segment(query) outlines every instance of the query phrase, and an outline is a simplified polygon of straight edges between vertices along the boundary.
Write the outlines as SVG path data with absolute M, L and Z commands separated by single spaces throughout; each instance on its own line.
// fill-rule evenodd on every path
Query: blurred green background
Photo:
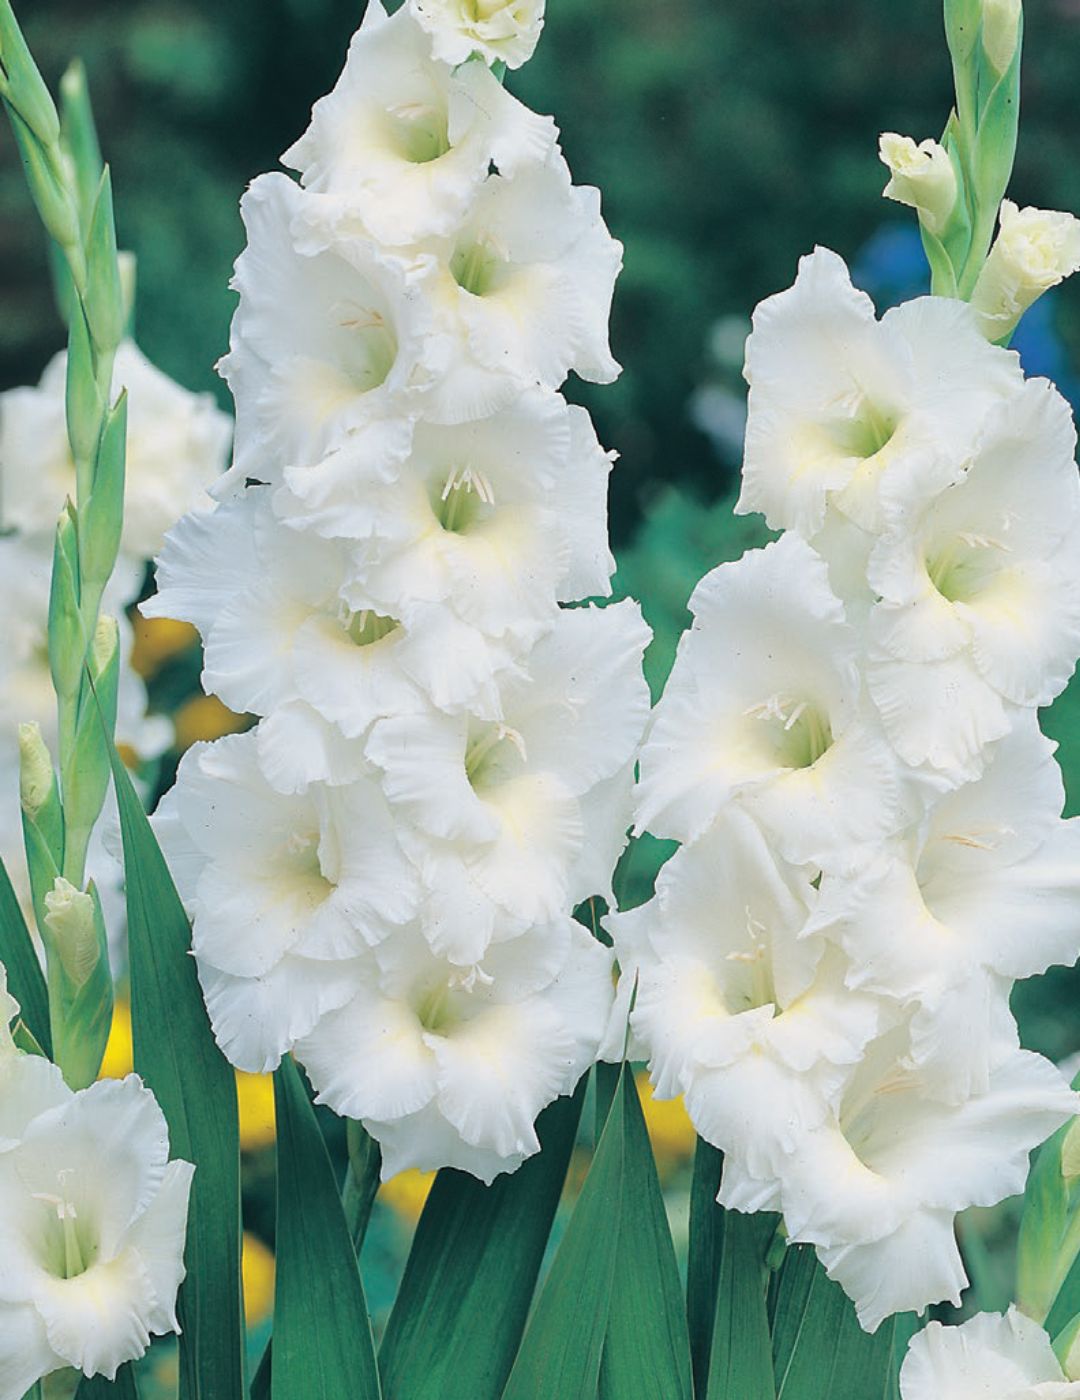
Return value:
M 690 591 L 702 572 L 763 539 L 759 523 L 731 516 L 742 414 L 741 354 L 753 304 L 792 281 L 798 257 L 819 242 L 839 250 L 882 304 L 922 289 L 914 221 L 879 197 L 886 175 L 876 156 L 877 134 L 889 128 L 920 138 L 941 133 L 950 100 L 950 77 L 937 0 L 549 0 L 547 29 L 536 58 L 508 83 L 533 108 L 555 114 L 576 180 L 601 186 L 609 227 L 626 244 L 626 266 L 614 304 L 613 346 L 626 371 L 613 388 L 567 387 L 593 411 L 603 441 L 622 455 L 613 483 L 612 522 L 622 589 L 640 597 L 658 636 L 649 658 L 650 680 L 658 690 L 671 660 Z M 304 129 L 311 102 L 334 83 L 363 0 L 15 0 L 29 40 L 52 86 L 74 53 L 85 59 L 106 158 L 112 163 L 120 239 L 139 260 L 138 339 L 153 361 L 187 386 L 227 396 L 212 367 L 226 347 L 233 298 L 226 285 L 243 237 L 236 204 L 244 187 Z M 1080 211 L 1077 92 L 1080 69 L 1080 0 L 1026 0 L 1027 44 L 1021 136 L 1013 196 L 1021 203 Z M 0 134 L 0 388 L 33 382 L 62 339 L 51 303 L 42 241 L 10 139 Z M 1077 974 L 1060 970 L 1019 989 L 1016 1002 L 1027 1042 L 1057 1057 L 1080 1050 Z M 1020 343 L 1030 372 L 1051 372 L 1071 394 L 1080 354 L 1079 284 L 1045 301 L 1024 328 Z M 375 1317 L 383 1316 L 425 1183 L 411 1179 L 381 1198 L 366 1256 Z M 191 702 L 200 665 L 192 649 L 143 659 L 157 705 L 182 714 L 181 744 L 223 722 L 210 701 Z M 983 1307 L 1003 1302 L 1008 1278 L 1010 1210 L 965 1225 L 964 1241 Z M 673 1110 L 658 1105 L 649 1115 L 676 1221 L 682 1208 L 692 1138 Z M 244 1161 L 250 1224 L 265 1239 L 272 1237 L 270 1136 L 254 1132 Z M 1061 744 L 1073 808 L 1080 811 L 1080 690 L 1074 685 L 1046 721 Z M 643 845 L 624 874 L 637 899 L 647 892 L 657 853 Z M 266 1085 L 251 1085 L 255 1116 L 265 1111 Z

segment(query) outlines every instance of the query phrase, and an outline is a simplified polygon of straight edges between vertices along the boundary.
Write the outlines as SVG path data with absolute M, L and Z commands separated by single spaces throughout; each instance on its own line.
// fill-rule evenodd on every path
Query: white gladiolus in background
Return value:
M 902 1400 L 1003 1400 L 1080 1400 L 1080 1381 L 1067 1381 L 1044 1330 L 1012 1306 L 1004 1315 L 982 1313 L 957 1328 L 932 1322 L 913 1338 L 899 1376 Z
M 38 385 L 0 393 L 0 525 L 6 533 L 0 540 L 0 595 L 5 599 L 9 619 L 0 668 L 0 854 L 28 919 L 33 927 L 25 867 L 19 801 L 18 725 L 35 723 L 56 753 L 56 706 L 48 660 L 48 614 L 54 530 L 66 497 L 75 493 L 75 469 L 68 440 L 65 411 L 66 351 L 51 360 Z M 129 339 L 121 344 L 115 362 L 114 391 L 127 388 L 129 405 L 123 530 L 119 556 L 102 608 L 118 620 L 121 658 L 116 739 L 144 759 L 157 758 L 172 741 L 172 725 L 164 716 L 148 716 L 145 686 L 129 664 L 133 633 L 124 612 L 140 593 L 147 563 L 161 547 L 165 532 L 188 510 L 205 511 L 212 503 L 205 491 L 225 468 L 232 423 L 207 394 L 191 394 L 154 367 Z M 121 864 L 105 850 L 100 826 L 92 839 L 89 870 L 106 905 L 109 932 L 115 935 L 123 921 Z
M 231 436 L 231 422 L 207 394 L 191 394 L 153 366 L 131 340 L 122 343 L 115 359 L 114 394 L 127 389 L 129 405 L 121 568 L 134 564 L 140 568 L 160 550 L 165 531 L 183 514 L 205 503 L 205 492 L 223 468 Z M 75 471 L 67 438 L 64 397 L 68 355 L 62 351 L 48 365 L 37 387 L 12 389 L 0 396 L 0 524 L 28 536 L 41 536 L 50 551 L 54 529 L 66 496 L 74 495 Z
M 787 535 L 705 576 L 689 603 L 693 617 L 643 747 L 636 808 L 637 828 L 682 841 L 645 906 L 608 917 L 622 976 L 604 1052 L 619 1057 L 627 1020 L 660 1097 L 683 1095 L 698 1132 L 726 1154 L 719 1200 L 732 1209 L 782 1211 L 789 1240 L 812 1244 L 871 1331 L 888 1315 L 958 1298 L 967 1281 L 952 1227 L 956 1212 L 1022 1191 L 1031 1150 L 1080 1109 L 1080 1099 L 1048 1061 L 1020 1049 L 1008 998 L 1014 982 L 1080 956 L 1080 825 L 1061 819 L 1064 791 L 1052 744 L 1039 733 L 1036 711 L 1063 690 L 1080 654 L 1080 491 L 1070 410 L 1049 382 L 1024 379 L 1015 355 L 987 343 L 969 306 L 941 297 L 915 299 L 878 319 L 836 255 L 821 248 L 801 263 L 795 285 L 759 306 L 746 350 L 750 394 L 741 510 L 759 509 Z M 1027 1394 L 1020 1390 L 948 1390 L 945 1371 L 904 1397 Z M 920 1350 L 908 1377 L 930 1365 Z
M 193 1165 L 170 1159 L 167 1125 L 156 1101 L 137 1076 L 103 1081 L 76 1094 L 65 1085 L 60 1070 L 41 1057 L 18 1053 L 7 1028 L 18 1007 L 6 992 L 6 973 L 0 964 L 0 1250 L 3 1260 L 0 1294 L 0 1400 L 19 1400 L 39 1378 L 65 1366 L 112 1379 L 120 1365 L 143 1355 L 152 1336 L 177 1331 L 176 1294 L 184 1275 L 183 1252 Z
M 0 666 L 0 854 L 31 928 L 33 919 L 24 857 L 19 795 L 19 725 L 35 724 L 55 753 L 57 717 L 48 657 L 48 616 L 52 546 L 48 533 L 27 537 L 16 534 L 0 537 L 0 592 L 9 610 Z M 164 716 L 148 715 L 145 685 L 129 664 L 133 633 L 124 613 L 124 604 L 140 587 L 142 573 L 132 560 L 122 561 L 106 594 L 105 607 L 116 615 L 120 631 L 121 659 L 116 737 L 146 760 L 160 755 L 172 740 L 172 725 Z M 108 909 L 107 927 L 114 933 L 122 919 L 122 872 L 118 860 L 105 850 L 100 826 L 91 841 L 89 870 Z M 59 432 L 63 433 L 61 396 Z
M 316 104 L 309 130 L 284 157 L 302 176 L 260 175 L 242 202 L 249 241 L 236 266 L 237 310 L 223 370 L 238 402 L 235 458 L 212 513 L 190 515 L 168 536 L 159 565 L 160 594 L 145 611 L 193 621 L 205 640 L 205 688 L 260 719 L 255 732 L 192 750 L 154 820 L 194 926 L 193 945 L 213 1028 L 228 1058 L 247 1070 L 268 1070 L 294 1050 L 325 1103 L 364 1124 L 383 1146 L 383 1172 L 454 1165 L 489 1181 L 537 1151 L 536 1114 L 573 1087 L 595 1057 L 613 1002 L 610 954 L 570 919 L 576 904 L 606 895 L 630 824 L 633 769 L 650 702 L 640 663 L 649 635 L 636 604 L 565 606 L 611 593 L 606 491 L 613 458 L 600 447 L 588 415 L 557 393 L 569 371 L 606 383 L 619 372 L 608 345 L 608 314 L 622 250 L 605 229 L 597 190 L 574 187 L 552 124 L 513 100 L 483 61 L 523 62 L 539 33 L 542 6 L 528 3 L 407 4 L 391 18 L 372 0 L 335 91 Z

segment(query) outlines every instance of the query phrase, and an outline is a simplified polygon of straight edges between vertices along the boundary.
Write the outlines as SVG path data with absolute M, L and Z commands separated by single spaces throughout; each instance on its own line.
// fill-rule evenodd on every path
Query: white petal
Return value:
M 353 964 L 345 963 L 332 964 L 288 955 L 261 977 L 237 977 L 220 971 L 205 961 L 198 963 L 199 977 L 215 1037 L 226 1058 L 238 1068 L 250 1073 L 267 1073 L 277 1068 L 282 1056 L 302 1038 L 310 1034 L 326 1013 L 338 1009 L 352 994 Z
M 185 1276 L 184 1251 L 190 1191 L 195 1169 L 189 1162 L 177 1160 L 169 1163 L 158 1193 L 128 1234 L 128 1245 L 137 1252 L 145 1269 L 149 1286 L 147 1301 L 154 1303 L 147 1319 L 147 1327 L 153 1333 L 161 1335 L 179 1330 L 175 1307 L 177 1291 Z
M 424 1029 L 413 1008 L 407 1003 L 389 998 L 368 985 L 361 985 L 353 999 L 339 1010 L 326 1015 L 312 1033 L 297 1043 L 296 1054 L 307 1070 L 321 1102 L 327 1103 L 338 1113 L 349 1118 L 396 1121 L 423 1108 L 435 1096 L 437 1079 L 436 1061 L 425 1040 Z

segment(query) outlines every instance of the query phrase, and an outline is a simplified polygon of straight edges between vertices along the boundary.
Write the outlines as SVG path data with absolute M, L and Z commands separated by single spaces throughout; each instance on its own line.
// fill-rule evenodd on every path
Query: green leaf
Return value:
M 420 1220 L 400 1289 L 379 1354 L 385 1396 L 394 1400 L 499 1400 L 517 1352 L 572 1151 L 588 1077 L 583 1078 L 572 1098 L 560 1098 L 542 1113 L 536 1125 L 542 1150 L 511 1175 L 500 1175 L 490 1187 L 461 1172 L 447 1169 L 439 1172 Z
M 690 1216 L 687 1279 L 687 1308 L 695 1395 L 704 1396 L 706 1390 L 723 1245 L 724 1212 L 716 1204 L 723 1164 L 722 1152 L 698 1137 L 690 1196 Z
M 190 927 L 164 859 L 123 763 L 110 741 L 110 755 L 119 808 L 126 880 L 134 1058 L 135 1066 L 157 1098 L 168 1122 L 172 1155 L 196 1163 L 185 1253 L 187 1276 L 179 1295 L 180 1400 L 239 1400 L 243 1395 L 243 1324 L 241 1311 L 239 1149 L 235 1076 L 214 1042 L 190 952 Z
M 342 1205 L 355 1252 L 358 1258 L 369 1223 L 371 1211 L 378 1188 L 381 1163 L 381 1152 L 378 1144 L 366 1131 L 360 1123 L 350 1120 L 347 1124 L 347 1135 L 349 1163 L 342 1189 Z M 273 1339 L 268 1340 L 250 1388 L 250 1400 L 269 1400 L 271 1384 Z
M 21 1018 L 39 1045 L 51 1056 L 52 1047 L 46 982 L 28 929 L 5 866 L 0 858 L 0 959 L 6 967 L 9 991 L 19 1004 Z
M 101 1376 L 83 1377 L 80 1381 L 73 1400 L 138 1400 L 139 1395 L 133 1366 L 128 1363 L 119 1368 L 115 1380 L 111 1382 Z
M 674 1252 L 648 1138 L 632 1074 L 625 1064 L 594 1160 L 530 1322 L 504 1394 L 504 1400 L 596 1400 L 642 1400 L 644 1393 L 670 1400 L 688 1400 L 692 1393 L 689 1344 Z
M 277 1198 L 274 1345 L 271 1387 L 272 1400 L 372 1400 L 381 1394 L 368 1313 L 355 1254 L 325 1142 L 294 1061 L 287 1055 L 274 1077 L 277 1130 Z
M 1080 1309 L 1080 1181 L 1066 1179 L 1062 1169 L 1062 1151 L 1075 1121 L 1070 1120 L 1039 1148 L 1028 1178 L 1020 1224 L 1017 1253 L 1017 1303 L 1026 1314 L 1044 1324 L 1049 1335 L 1054 1339 Z M 1071 1082 L 1074 1089 L 1080 1087 L 1080 1074 Z
M 773 1327 L 773 1354 L 777 1400 L 884 1400 L 891 1395 L 893 1349 L 896 1318 L 889 1319 L 871 1336 L 861 1329 L 853 1306 L 839 1286 L 828 1279 L 811 1246 L 789 1246 L 777 1282 Z
M 769 1214 L 748 1215 L 713 1207 L 724 1218 L 723 1237 L 707 1386 L 703 1393 L 713 1400 L 775 1400 L 776 1393 L 771 1353 L 767 1298 L 769 1275 L 765 1260 L 776 1229 L 777 1216 Z

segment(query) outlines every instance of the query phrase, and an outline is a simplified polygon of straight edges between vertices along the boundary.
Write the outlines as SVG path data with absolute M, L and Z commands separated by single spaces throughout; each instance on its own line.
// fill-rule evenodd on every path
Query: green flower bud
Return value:
M 51 948 L 55 953 L 72 988 L 76 991 L 85 984 L 96 967 L 100 954 L 97 932 L 94 901 L 91 895 L 79 890 L 62 877 L 57 877 L 52 890 L 44 896 L 45 924 L 49 932 Z
M 124 307 L 117 260 L 117 250 L 110 173 L 106 166 L 102 172 L 91 218 L 87 242 L 87 277 L 86 308 L 92 340 L 99 354 L 109 361 L 109 379 L 111 379 L 111 359 L 122 337 L 124 328 Z
M 106 932 L 98 893 L 92 881 L 84 894 L 65 880 L 57 880 L 47 897 L 43 933 L 47 957 L 47 974 L 54 1057 L 70 1087 L 76 1090 L 90 1085 L 98 1075 L 111 1024 L 113 1004 L 113 982 L 108 958 Z
M 85 70 L 81 61 L 76 59 L 69 65 L 60 82 L 61 113 L 61 142 L 71 159 L 83 225 L 89 227 L 102 173 L 102 159 L 87 84 Z
M 79 691 L 86 645 L 80 610 L 78 552 L 76 525 L 69 505 L 60 517 L 55 538 L 49 608 L 49 626 L 48 633 L 50 669 L 55 690 L 62 703 L 74 703 Z
M 20 795 L 24 826 L 31 827 L 48 852 L 47 869 L 42 872 L 38 883 L 43 884 L 54 878 L 53 872 L 62 867 L 64 846 L 64 817 L 58 784 L 50 753 L 42 737 L 39 725 L 35 722 L 19 724 L 18 734 L 20 757 Z
M 40 725 L 36 722 L 26 722 L 18 725 L 18 739 L 20 755 L 20 798 L 24 810 L 34 818 L 52 801 L 57 791 L 55 775 L 50 754 L 41 734 Z
M 9 108 L 9 116 L 33 199 L 43 222 L 51 237 L 67 251 L 78 251 L 80 240 L 79 218 L 76 203 L 59 160 L 59 146 L 44 146 L 37 136 L 16 110 Z
M 968 62 L 977 46 L 982 0 L 945 0 L 945 23 L 947 40 L 954 63 L 961 66 Z
M 92 347 L 90 329 L 80 305 L 75 301 L 70 308 L 70 315 L 66 388 L 66 410 L 68 434 L 73 456 L 77 465 L 77 487 L 78 505 L 82 507 L 92 485 L 92 477 L 86 464 L 92 464 L 97 451 L 105 409 L 105 403 L 97 372 L 97 365 Z
M 66 830 L 64 876 L 74 882 L 81 882 L 90 835 L 101 811 L 110 778 L 110 766 L 106 733 L 111 735 L 115 728 L 119 674 L 119 638 L 115 619 L 104 617 L 99 620 L 86 659 L 90 682 L 83 687 L 70 762 L 64 765 L 63 784 Z
M 1019 43 L 1022 0 L 983 0 L 982 23 L 982 39 L 983 51 L 993 71 L 999 75 L 1004 74 L 1011 65 Z
M 106 416 L 97 455 L 91 496 L 80 516 L 80 557 L 82 562 L 84 591 L 100 595 L 111 575 L 119 549 L 123 523 L 127 421 L 127 396 L 126 389 Z
M 1066 1182 L 1071 1184 L 1075 1178 L 1080 1177 L 1080 1118 L 1075 1118 L 1067 1128 L 1062 1144 L 1061 1159 L 1061 1173 Z
M 59 135 L 59 121 L 55 106 L 24 39 L 8 0 L 0 0 L 0 94 L 18 114 L 40 143 L 47 147 L 55 144 Z

